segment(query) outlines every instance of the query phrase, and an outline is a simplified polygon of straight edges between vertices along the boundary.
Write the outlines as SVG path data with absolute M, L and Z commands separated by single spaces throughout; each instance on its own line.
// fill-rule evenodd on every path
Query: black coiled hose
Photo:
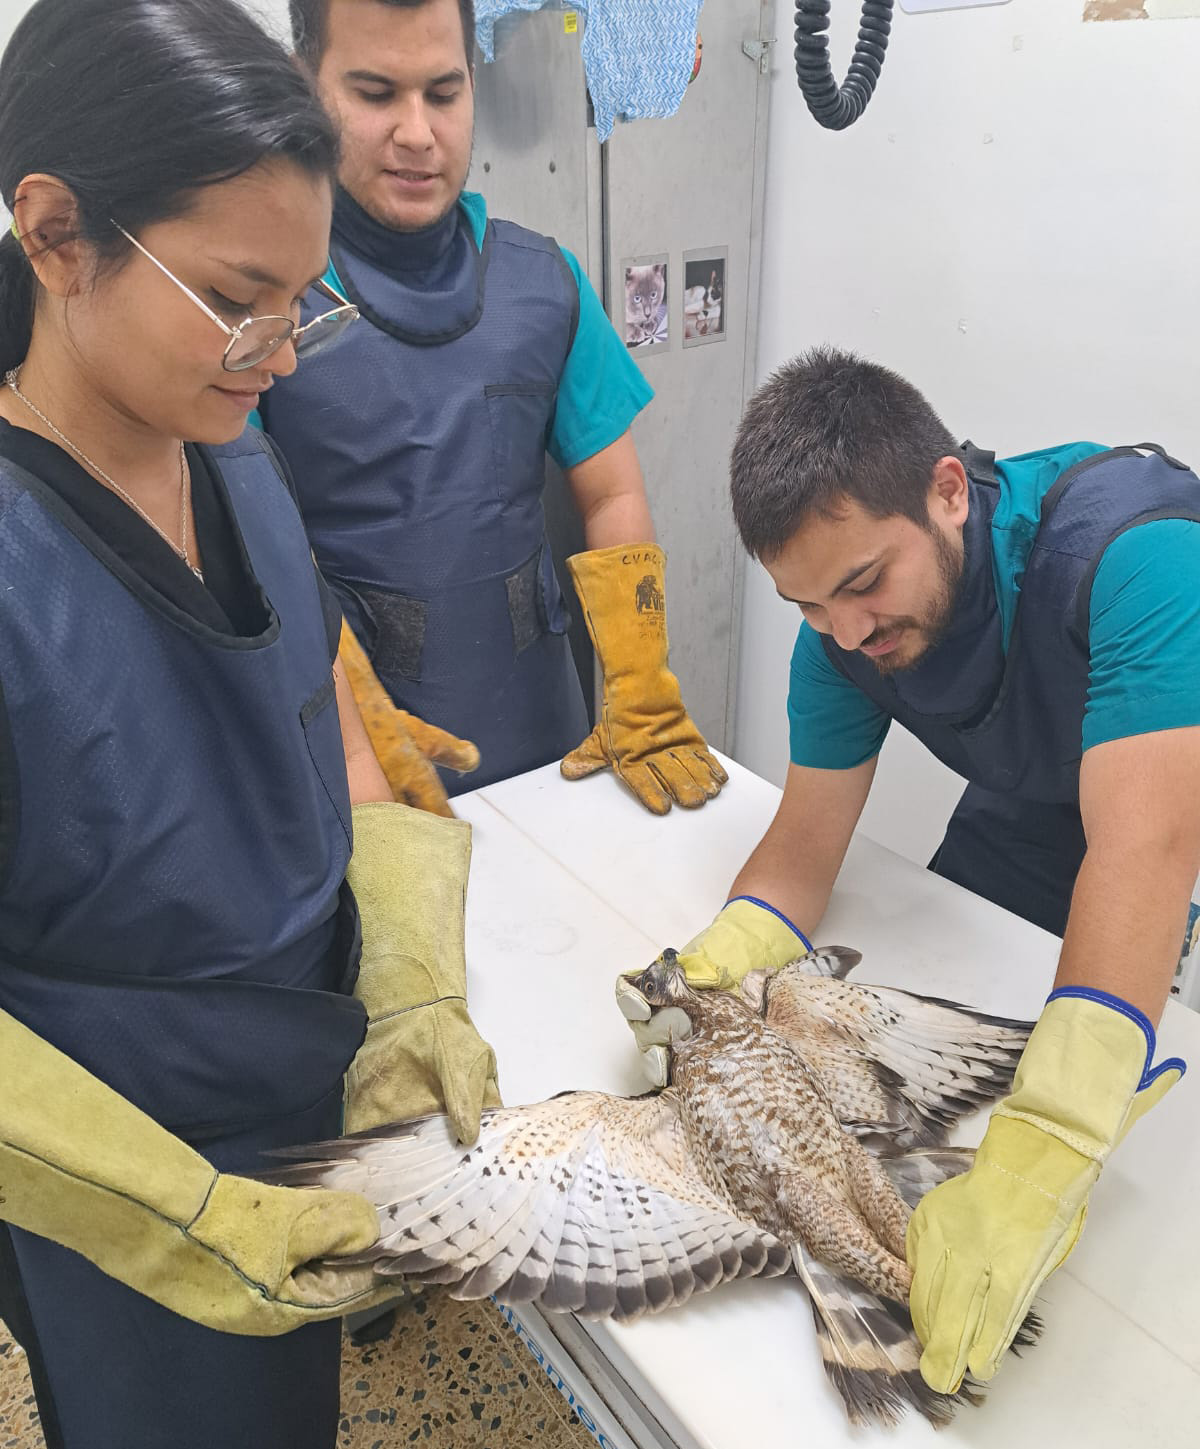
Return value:
M 844 129 L 858 119 L 871 97 L 880 74 L 890 32 L 894 0 L 863 0 L 860 29 L 846 79 L 839 89 L 832 73 L 828 53 L 828 39 L 824 33 L 829 27 L 830 0 L 796 0 L 795 61 L 798 82 L 809 110 L 822 127 L 835 130 Z

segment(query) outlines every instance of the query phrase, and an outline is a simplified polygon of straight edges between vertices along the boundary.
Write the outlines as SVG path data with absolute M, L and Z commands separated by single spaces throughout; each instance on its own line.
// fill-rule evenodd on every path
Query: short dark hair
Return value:
M 288 159 L 310 175 L 334 178 L 338 155 L 336 135 L 309 84 L 280 43 L 267 35 L 236 0 L 38 0 L 19 22 L 0 60 L 0 197 L 11 211 L 21 179 L 34 172 L 49 173 L 70 188 L 78 205 L 78 235 L 91 244 L 107 267 L 119 264 L 131 249 L 109 218 L 133 232 L 186 212 L 198 188 L 240 176 L 265 159 Z M 0 235 L 0 373 L 22 362 L 30 343 L 37 286 L 33 271 L 11 230 Z
M 834 516 L 844 500 L 851 499 L 877 518 L 903 515 L 928 528 L 928 492 L 937 460 L 958 452 L 958 443 L 920 392 L 896 373 L 847 351 L 821 345 L 784 364 L 754 393 L 741 421 L 731 457 L 731 494 L 735 520 L 746 549 L 753 556 L 770 562 L 812 515 Z
M 319 65 L 326 45 L 326 22 L 330 0 L 289 0 L 289 11 L 294 48 L 297 55 L 315 71 Z M 474 0 L 457 0 L 462 25 L 465 53 L 470 65 L 475 47 L 475 19 Z M 374 2 L 398 8 L 419 8 L 432 0 L 376 0 Z

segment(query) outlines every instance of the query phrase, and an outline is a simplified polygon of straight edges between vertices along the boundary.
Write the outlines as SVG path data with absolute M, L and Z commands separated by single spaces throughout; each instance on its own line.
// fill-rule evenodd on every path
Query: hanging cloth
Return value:
M 693 71 L 700 0 L 605 0 L 582 0 L 574 7 L 586 18 L 581 50 L 599 141 L 607 141 L 617 117 L 630 119 L 672 116 L 677 112 Z M 496 21 L 512 11 L 544 9 L 545 0 L 476 0 L 477 37 L 485 61 L 494 61 L 494 28 Z

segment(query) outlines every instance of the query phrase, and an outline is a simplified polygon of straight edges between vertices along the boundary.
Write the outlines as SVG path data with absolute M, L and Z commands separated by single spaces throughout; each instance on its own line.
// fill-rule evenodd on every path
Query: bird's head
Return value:
M 698 995 L 688 984 L 683 968 L 679 965 L 677 952 L 669 947 L 649 966 L 639 974 L 628 977 L 629 981 L 642 995 L 651 1007 L 679 1006 L 700 1001 Z
M 760 1014 L 734 993 L 722 990 L 696 989 L 691 986 L 675 950 L 667 949 L 641 973 L 624 978 L 632 989 L 626 992 L 618 991 L 618 1001 L 627 1017 L 635 1019 L 634 1012 L 644 1020 L 652 1014 L 660 1029 L 665 1022 L 671 1022 L 670 1037 L 672 1042 L 684 1040 L 698 1030 L 702 1031 L 735 1024 L 750 1014 Z
M 619 976 L 616 988 L 617 1005 L 629 1023 L 643 1055 L 643 1065 L 654 1084 L 663 1088 L 673 1079 L 675 1051 L 682 1043 L 709 1040 L 714 1029 L 744 1027 L 746 1020 L 757 1014 L 750 1006 L 730 992 L 718 990 L 695 990 L 690 986 L 675 950 L 667 949 L 642 972 Z

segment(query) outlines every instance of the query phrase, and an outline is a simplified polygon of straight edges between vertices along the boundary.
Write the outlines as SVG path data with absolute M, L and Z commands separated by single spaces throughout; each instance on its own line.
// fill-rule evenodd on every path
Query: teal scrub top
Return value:
M 1200 724 L 1200 522 L 1166 519 L 1146 523 L 1121 533 L 1104 551 L 1093 580 L 1089 623 L 1090 683 L 1082 730 L 1081 750 L 1122 737 Z M 880 752 L 891 718 L 835 669 L 811 625 L 803 622 L 792 655 L 788 702 L 791 762 L 799 765 L 832 769 L 852 769 Z M 1060 475 L 1077 462 L 1105 449 L 1095 443 L 1077 443 L 997 461 L 995 469 L 1002 493 L 992 521 L 993 580 L 1000 612 L 1003 648 L 1007 649 L 1024 569 L 1037 529 L 1042 498 Z

